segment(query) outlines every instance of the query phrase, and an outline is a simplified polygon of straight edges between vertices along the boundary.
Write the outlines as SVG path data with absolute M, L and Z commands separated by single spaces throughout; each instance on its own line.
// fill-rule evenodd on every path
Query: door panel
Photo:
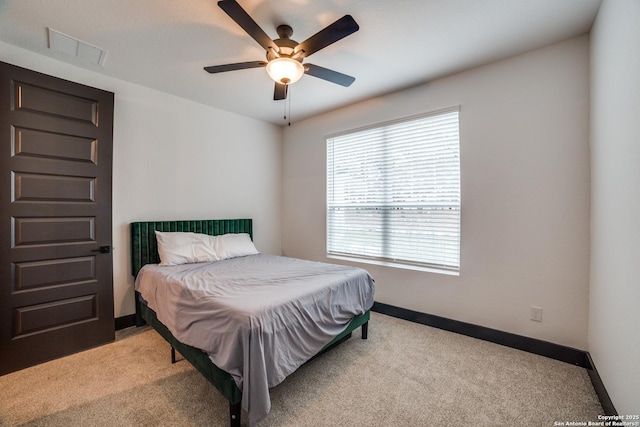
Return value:
M 71 95 L 55 89 L 35 86 L 16 80 L 12 80 L 14 110 L 24 110 L 55 115 L 65 118 L 88 122 L 95 125 L 97 124 L 97 101 L 90 99 L 85 99 L 80 96 Z
M 83 138 L 51 132 L 13 127 L 13 155 L 18 156 L 40 158 L 59 159 L 97 164 L 97 140 L 90 138 Z
M 17 248 L 27 247 L 30 245 L 60 245 L 84 242 L 95 242 L 95 218 L 92 217 L 46 218 L 30 217 L 32 218 L 14 218 L 13 230 L 14 240 L 13 246 Z
M 15 292 L 34 290 L 33 289 L 85 282 L 89 280 L 95 280 L 95 257 L 80 257 L 74 258 L 40 261 L 24 262 L 15 264 L 15 277 L 12 279 L 16 286 Z
M 114 340 L 112 254 L 99 248 L 112 246 L 111 198 L 113 94 L 6 64 L 0 63 L 0 311 L 0 375 Z

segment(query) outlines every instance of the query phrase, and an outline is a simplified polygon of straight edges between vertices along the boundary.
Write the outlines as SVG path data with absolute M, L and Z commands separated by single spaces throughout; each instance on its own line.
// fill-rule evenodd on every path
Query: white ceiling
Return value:
M 277 38 L 275 27 L 280 24 L 288 24 L 294 28 L 293 39 L 301 42 L 344 15 L 350 13 L 358 23 L 361 30 L 314 54 L 305 61 L 357 77 L 354 84 L 346 88 L 306 75 L 290 89 L 292 119 L 296 121 L 342 106 L 426 82 L 433 79 L 560 41 L 589 31 L 602 0 L 237 0 L 270 37 Z M 262 68 L 212 74 L 203 71 L 204 66 L 265 59 L 265 51 L 219 8 L 216 0 L 0 0 L 0 40 L 42 54 L 117 78 L 146 86 L 221 109 L 284 126 L 284 101 L 273 101 L 273 83 Z M 108 51 L 104 66 L 94 65 L 82 59 L 68 57 L 48 49 L 48 27 Z

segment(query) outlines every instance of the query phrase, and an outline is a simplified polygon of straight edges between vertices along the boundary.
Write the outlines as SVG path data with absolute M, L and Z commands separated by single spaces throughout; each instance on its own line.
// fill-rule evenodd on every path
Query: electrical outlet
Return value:
M 542 315 L 543 309 L 540 307 L 535 306 L 531 306 L 530 308 L 531 320 L 533 321 L 542 322 Z

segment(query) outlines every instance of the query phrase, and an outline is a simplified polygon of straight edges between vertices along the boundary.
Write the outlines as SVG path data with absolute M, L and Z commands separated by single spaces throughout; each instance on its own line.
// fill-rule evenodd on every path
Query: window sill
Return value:
M 331 259 L 335 259 L 352 262 L 370 264 L 402 269 L 425 272 L 441 274 L 452 276 L 458 276 L 460 275 L 459 271 L 456 271 L 441 269 L 434 267 L 419 266 L 406 264 L 396 263 L 385 261 L 352 257 L 334 255 L 326 254 L 327 258 Z

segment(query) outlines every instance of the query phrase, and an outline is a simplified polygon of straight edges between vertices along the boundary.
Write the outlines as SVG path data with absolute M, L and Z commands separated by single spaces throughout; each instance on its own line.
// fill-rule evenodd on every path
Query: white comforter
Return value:
M 250 425 L 254 425 L 270 412 L 269 388 L 278 384 L 343 331 L 354 316 L 362 314 L 373 306 L 375 282 L 366 271 L 359 268 L 259 254 L 209 263 L 189 264 L 165 267 L 146 265 L 138 274 L 135 286 L 162 323 L 182 342 L 201 349 L 208 353 L 213 363 L 233 376 L 239 388 L 243 391 L 242 406 L 249 414 Z

